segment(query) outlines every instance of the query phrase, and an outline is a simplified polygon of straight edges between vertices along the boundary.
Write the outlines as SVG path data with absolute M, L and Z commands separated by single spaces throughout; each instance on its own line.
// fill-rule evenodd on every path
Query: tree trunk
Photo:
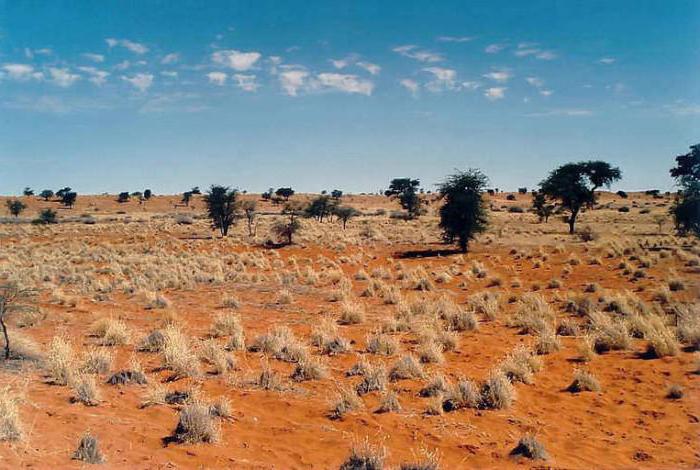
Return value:
M 460 237 L 459 242 L 459 246 L 462 253 L 467 253 L 468 245 L 468 240 L 464 237 Z
M 571 215 L 568 221 L 569 225 L 569 234 L 572 235 L 575 233 L 575 225 L 576 217 L 578 213 L 578 211 L 572 211 Z
M 4 352 L 5 360 L 9 360 L 10 356 L 10 345 L 9 338 L 6 326 L 4 322 L 4 316 L 0 315 L 0 326 L 2 327 L 2 331 L 4 336 L 5 343 Z

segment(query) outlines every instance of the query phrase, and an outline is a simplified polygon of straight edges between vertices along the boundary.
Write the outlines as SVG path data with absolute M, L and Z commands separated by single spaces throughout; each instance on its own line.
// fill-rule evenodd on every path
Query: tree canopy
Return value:
M 572 235 L 575 231 L 575 224 L 577 216 L 583 208 L 592 207 L 596 201 L 595 191 L 603 186 L 608 187 L 615 181 L 620 180 L 622 175 L 620 169 L 602 161 L 584 161 L 575 163 L 568 163 L 559 167 L 551 172 L 547 178 L 540 183 L 540 192 L 549 198 L 559 201 L 562 207 L 570 212 L 568 219 L 569 231 Z
M 679 186 L 680 190 L 676 200 L 671 209 L 674 218 L 677 231 L 683 235 L 688 233 L 692 233 L 700 237 L 700 143 L 690 147 L 691 151 L 685 155 L 680 155 L 675 158 L 677 166 L 670 170 L 670 174 L 676 181 Z
M 207 208 L 207 214 L 212 223 L 212 227 L 219 230 L 222 236 L 227 236 L 229 229 L 235 222 L 238 215 L 238 194 L 237 190 L 227 187 L 213 184 L 203 197 Z
M 405 178 L 394 178 L 391 182 L 388 190 L 384 191 L 386 196 L 396 198 L 398 199 L 402 208 L 407 211 L 408 217 L 412 219 L 420 215 L 421 203 L 420 197 L 418 195 L 418 189 L 420 185 L 420 181 L 417 179 Z
M 447 177 L 445 181 L 439 185 L 439 191 L 444 203 L 440 210 L 440 226 L 443 231 L 443 238 L 448 244 L 457 241 L 462 252 L 467 252 L 469 241 L 479 233 L 485 230 L 488 224 L 488 218 L 482 197 L 483 190 L 488 183 L 488 178 L 480 170 L 470 169 L 466 171 L 460 171 Z

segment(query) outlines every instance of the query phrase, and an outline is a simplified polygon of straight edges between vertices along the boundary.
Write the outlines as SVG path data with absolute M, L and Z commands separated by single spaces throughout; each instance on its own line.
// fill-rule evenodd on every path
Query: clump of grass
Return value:
M 673 292 L 685 290 L 685 284 L 683 280 L 679 278 L 677 278 L 669 280 L 668 284 L 668 288 Z
M 566 319 L 561 320 L 557 328 L 557 335 L 562 336 L 579 336 L 579 330 L 578 323 L 571 319 L 566 318 Z
M 213 374 L 224 374 L 235 367 L 235 361 L 233 357 L 225 353 L 224 349 L 213 339 L 210 339 L 203 342 L 200 347 L 199 356 L 204 362 L 213 366 Z
M 348 413 L 360 409 L 363 403 L 353 388 L 341 387 L 338 392 L 334 400 L 331 404 L 330 419 L 339 419 Z
M 161 330 L 154 330 L 139 341 L 136 350 L 143 352 L 161 352 L 165 343 L 165 336 Z
M 539 332 L 537 339 L 535 343 L 535 350 L 537 354 L 544 355 L 554 352 L 561 350 L 561 344 L 558 337 L 554 331 L 551 327 L 547 327 L 547 328 Z
M 292 303 L 294 299 L 292 294 L 289 290 L 283 289 L 283 290 L 279 292 L 278 297 L 277 295 L 276 303 L 280 305 L 287 305 Z
M 24 435 L 23 428 L 20 418 L 18 406 L 22 399 L 22 395 L 6 384 L 0 390 L 0 441 L 17 441 L 22 439 Z
M 429 341 L 421 346 L 418 352 L 418 356 L 421 363 L 440 363 L 444 362 L 443 350 L 441 346 L 437 344 L 433 341 Z
M 567 390 L 573 393 L 578 393 L 586 391 L 599 392 L 601 389 L 600 384 L 593 374 L 583 369 L 576 369 L 574 372 L 574 377 L 572 382 L 569 386 Z
M 481 407 L 489 409 L 504 409 L 510 407 L 515 398 L 515 390 L 508 378 L 502 372 L 495 370 L 490 373 L 486 381 L 482 386 L 480 391 L 481 401 Z
M 389 378 L 392 382 L 395 381 L 409 379 L 419 379 L 424 377 L 424 371 L 419 361 L 412 355 L 404 355 L 392 366 L 389 372 Z
M 220 431 L 219 427 L 213 418 L 209 406 L 200 402 L 194 402 L 186 405 L 179 413 L 179 418 L 177 426 L 173 434 L 174 439 L 178 442 L 191 444 L 198 443 L 212 443 L 218 441 L 220 435 Z
M 541 295 L 535 294 L 528 294 L 523 297 L 515 313 L 508 321 L 509 326 L 520 328 L 521 334 L 537 334 L 551 327 L 551 323 L 554 319 L 554 314 L 551 308 L 547 302 Z
M 220 337 L 238 335 L 242 335 L 243 331 L 240 318 L 237 314 L 231 313 L 221 313 L 216 315 L 212 324 L 210 334 L 214 337 Z
M 340 314 L 338 322 L 342 325 L 351 325 L 358 324 L 363 322 L 365 317 L 365 313 L 362 304 L 348 301 L 346 301 L 341 304 L 340 310 Z
M 673 400 L 679 400 L 683 398 L 684 394 L 684 390 L 682 386 L 678 384 L 672 384 L 668 389 L 666 397 Z
M 451 330 L 460 332 L 478 330 L 478 320 L 472 311 L 459 310 L 445 316 L 446 325 Z
M 100 401 L 100 394 L 94 376 L 86 374 L 78 374 L 73 380 L 71 384 L 74 395 L 71 400 L 74 402 L 78 402 L 83 404 L 86 406 L 97 406 Z
M 192 350 L 189 339 L 175 326 L 168 326 L 163 330 L 164 340 L 162 351 L 163 366 L 171 370 L 176 378 L 191 377 L 196 377 L 200 375 L 199 361 L 196 354 Z
M 659 358 L 669 356 L 675 356 L 679 354 L 680 350 L 678 343 L 674 335 L 665 327 L 660 328 L 654 328 L 647 332 L 646 337 L 648 341 L 647 350 L 648 355 Z
M 232 309 L 236 309 L 240 308 L 240 302 L 235 296 L 231 295 L 224 295 L 222 299 L 222 307 Z
M 80 373 L 91 374 L 105 374 L 110 370 L 113 358 L 111 353 L 102 349 L 90 348 L 84 355 L 82 364 L 79 369 Z
M 549 457 L 542 443 L 533 435 L 527 434 L 520 439 L 516 447 L 511 451 L 510 455 L 514 457 L 525 457 L 534 460 L 547 460 Z
M 700 350 L 700 309 L 696 306 L 692 306 L 690 307 L 683 307 L 677 316 L 677 322 L 678 326 L 677 331 L 678 338 L 680 342 L 686 345 L 692 350 Z
M 299 382 L 301 381 L 318 380 L 325 378 L 328 374 L 326 367 L 317 359 L 313 358 L 309 358 L 301 361 L 297 364 L 291 376 L 292 379 Z
M 256 386 L 263 390 L 272 391 L 278 391 L 283 389 L 283 386 L 281 378 L 277 372 L 270 368 L 268 364 L 264 363 L 262 370 L 256 381 Z
M 332 355 L 340 354 L 348 352 L 351 348 L 350 342 L 338 334 L 338 329 L 334 322 L 327 318 L 320 323 L 320 324 L 313 328 L 311 335 L 311 343 L 312 345 L 320 348 L 323 354 Z
M 399 344 L 396 339 L 388 335 L 380 333 L 373 333 L 367 336 L 367 351 L 373 354 L 388 356 L 391 356 L 397 353 L 399 349 Z
M 459 380 L 457 384 L 449 388 L 442 406 L 443 410 L 450 411 L 465 408 L 477 408 L 481 407 L 482 401 L 481 393 L 478 385 L 466 378 L 463 378 Z
M 367 439 L 361 443 L 353 445 L 350 455 L 340 466 L 340 470 L 383 470 L 387 452 L 383 447 L 373 447 Z
M 398 399 L 398 395 L 393 391 L 391 390 L 382 395 L 379 407 L 376 412 L 378 413 L 400 412 L 402 408 Z
M 99 440 L 89 432 L 86 432 L 81 438 L 79 442 L 78 447 L 74 452 L 72 456 L 72 460 L 79 460 L 91 464 L 101 464 L 105 462 L 105 459 L 99 448 Z
M 593 336 L 593 345 L 596 353 L 602 353 L 613 350 L 628 350 L 631 344 L 629 333 L 626 326 L 622 321 L 609 319 L 611 318 L 601 313 L 595 313 L 591 315 L 591 332 Z
M 146 294 L 146 309 L 163 309 L 170 308 L 171 304 L 170 300 L 161 293 L 157 292 L 150 292 Z
M 510 380 L 529 384 L 533 383 L 533 379 L 534 373 L 538 372 L 542 367 L 542 361 L 524 346 L 520 345 L 513 350 L 501 363 L 499 368 L 506 376 Z
M 440 470 L 439 457 L 437 451 L 429 451 L 424 448 L 421 452 L 422 455 L 419 461 L 408 463 L 401 463 L 400 470 Z
M 579 360 L 583 362 L 590 362 L 596 357 L 597 353 L 595 349 L 595 340 L 591 335 L 587 335 L 582 338 L 580 343 L 578 345 Z
M 362 381 L 358 383 L 355 389 L 359 396 L 375 391 L 381 391 L 385 390 L 387 381 L 387 374 L 385 368 L 382 366 L 368 366 L 363 375 Z
M 147 378 L 140 362 L 133 356 L 126 369 L 114 373 L 107 381 L 108 384 L 113 385 L 121 385 L 136 384 L 143 385 L 147 383 Z
M 360 376 L 364 375 L 369 371 L 371 366 L 365 357 L 361 357 L 359 361 L 352 366 L 346 373 L 345 375 L 349 377 L 356 376 Z
M 52 340 L 49 346 L 49 350 L 47 354 L 46 363 L 46 367 L 49 378 L 51 382 L 57 385 L 66 385 L 71 382 L 76 373 L 76 363 L 72 345 L 67 338 L 60 336 L 56 336 Z
M 433 376 L 429 382 L 421 389 L 419 393 L 421 397 L 432 397 L 439 396 L 447 392 L 449 388 L 449 384 L 443 375 L 438 374 Z

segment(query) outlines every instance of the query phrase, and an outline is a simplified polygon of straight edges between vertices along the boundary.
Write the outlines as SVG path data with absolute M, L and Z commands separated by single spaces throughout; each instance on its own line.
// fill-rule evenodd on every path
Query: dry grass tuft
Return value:
M 423 369 L 419 361 L 413 355 L 404 355 L 392 366 L 389 372 L 389 378 L 392 382 L 395 381 L 409 379 L 419 379 L 425 376 Z
M 78 402 L 83 404 L 86 406 L 97 406 L 100 401 L 100 393 L 93 375 L 83 374 L 79 374 L 72 380 L 71 384 L 74 395 L 71 400 L 74 402 Z
M 514 457 L 525 457 L 534 460 L 547 460 L 549 457 L 542 443 L 537 440 L 535 436 L 528 434 L 520 439 L 517 446 L 511 451 L 510 455 Z
M 579 393 L 585 391 L 599 392 L 601 389 L 599 382 L 590 372 L 582 369 L 575 369 L 573 382 L 569 386 L 567 390 L 573 393 Z
M 72 456 L 72 460 L 79 460 L 91 464 L 100 464 L 106 461 L 99 448 L 99 440 L 88 432 L 86 432 L 80 439 L 78 447 Z
M 367 439 L 361 443 L 353 445 L 350 455 L 340 466 L 340 470 L 383 470 L 387 452 L 385 448 L 372 446 Z
M 173 434 L 173 438 L 178 442 L 191 444 L 198 443 L 213 443 L 219 440 L 221 430 L 213 418 L 208 405 L 200 402 L 194 402 L 186 405 L 179 413 L 179 420 L 176 428 Z
M 360 409 L 363 405 L 361 400 L 353 388 L 341 387 L 338 392 L 337 395 L 331 404 L 330 419 L 339 419 L 348 413 Z
M 13 389 L 8 385 L 4 385 L 0 390 L 0 441 L 17 441 L 22 439 L 24 435 L 22 424 L 20 420 L 18 405 L 23 399 L 22 395 Z
M 56 336 L 51 341 L 47 355 L 45 364 L 50 381 L 57 385 L 66 385 L 71 382 L 77 371 L 76 362 L 72 345 L 67 338 L 60 336 Z
M 398 395 L 393 391 L 391 390 L 382 395 L 379 407 L 376 412 L 378 413 L 400 412 L 402 408 L 398 399 Z

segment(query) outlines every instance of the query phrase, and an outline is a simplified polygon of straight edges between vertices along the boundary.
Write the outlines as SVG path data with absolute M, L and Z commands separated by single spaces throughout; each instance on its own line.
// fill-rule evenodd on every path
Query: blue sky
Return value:
M 668 173 L 673 157 L 700 140 L 700 1 L 350 1 L 146 1 L 52 2 L 0 0 L 0 194 L 15 194 L 28 185 L 36 189 L 70 186 L 83 194 L 152 188 L 157 193 L 179 193 L 191 187 L 220 183 L 254 191 L 287 185 L 306 191 L 339 188 L 348 191 L 377 191 L 393 177 L 417 176 L 428 190 L 455 168 L 479 167 L 486 172 L 495 188 L 533 187 L 555 166 L 572 160 L 600 158 L 621 166 L 624 176 L 620 189 L 673 188 Z

